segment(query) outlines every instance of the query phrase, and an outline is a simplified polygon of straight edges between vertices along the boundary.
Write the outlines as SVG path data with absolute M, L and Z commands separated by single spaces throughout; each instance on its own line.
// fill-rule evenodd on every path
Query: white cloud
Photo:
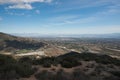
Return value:
M 9 9 L 29 9 L 29 10 L 34 8 L 29 4 L 14 4 L 16 5 L 8 6 Z
M 45 21 L 48 21 L 46 23 L 50 22 L 51 25 L 73 25 L 80 24 L 78 25 L 82 24 L 89 23 L 99 20 L 99 16 L 97 15 L 90 15 L 92 16 L 82 18 L 82 16 L 76 15 L 72 15 L 66 16 L 68 15 L 65 15 L 61 16 L 49 18 Z
M 33 9 L 32 5 L 30 4 L 33 3 L 37 2 L 42 3 L 49 3 L 53 1 L 51 0 L 0 0 L 0 4 L 9 4 L 8 9 L 30 9 L 28 10 Z
M 86 8 L 90 8 L 91 6 L 91 8 L 96 7 L 102 7 L 104 9 L 108 8 L 107 7 L 112 5 L 112 6 L 116 5 L 114 6 L 119 5 L 120 5 L 120 0 L 74 0 L 76 1 L 72 0 L 64 0 L 64 1 L 62 4 L 61 3 L 59 7 L 57 4 L 58 8 L 58 9 L 54 11 L 57 12 L 62 12 L 74 10 L 78 10 Z M 60 0 L 57 2 L 59 3 L 60 1 Z M 114 8 L 116 8 L 115 6 Z M 72 6 L 71 7 L 71 5 L 72 5 Z
M 7 12 L 6 14 L 19 16 L 24 16 L 26 14 L 24 13 L 19 13 L 11 12 Z
M 23 3 L 28 3 L 41 2 L 51 2 L 53 0 L 0 0 L 0 4 L 10 4 Z
M 40 14 L 40 11 L 38 10 L 34 11 L 38 14 Z

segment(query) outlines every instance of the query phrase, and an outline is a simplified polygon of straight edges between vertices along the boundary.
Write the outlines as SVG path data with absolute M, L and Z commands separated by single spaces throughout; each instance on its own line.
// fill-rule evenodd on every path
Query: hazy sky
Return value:
M 114 33 L 119 33 L 120 31 L 120 0 L 0 0 L 0 32 L 15 33 L 32 33 L 51 34 L 87 34 Z

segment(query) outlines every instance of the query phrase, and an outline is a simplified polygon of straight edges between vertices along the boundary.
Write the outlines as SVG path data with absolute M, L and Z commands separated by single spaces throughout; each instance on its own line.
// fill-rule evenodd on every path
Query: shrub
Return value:
M 85 75 L 83 72 L 82 73 L 80 69 L 76 69 L 74 70 L 72 76 L 73 74 L 73 80 L 91 80 L 89 76 Z
M 115 76 L 120 77 L 120 71 L 111 71 L 111 73 Z
M 25 63 L 32 64 L 32 59 L 31 59 L 28 57 L 23 57 L 18 60 L 20 64 L 21 63 Z
M 25 63 L 21 63 L 16 65 L 16 70 L 17 74 L 18 74 L 22 77 L 28 77 L 34 73 L 34 70 L 31 65 Z
M 51 67 L 51 65 L 57 66 L 58 63 L 55 57 L 45 57 L 37 60 L 33 60 L 33 64 L 36 65 L 42 65 L 44 67 Z
M 33 70 L 31 65 L 28 63 L 22 63 L 19 61 L 17 61 L 10 56 L 2 55 L 0 55 L 0 80 L 12 80 L 16 78 L 23 77 L 28 77 L 35 72 L 33 71 L 35 70 Z
M 60 62 L 61 66 L 66 68 L 70 68 L 81 65 L 81 63 L 74 57 L 67 57 L 65 58 Z
M 42 66 L 47 68 L 50 67 L 51 67 L 51 63 L 47 62 L 46 62 L 42 64 Z
M 43 71 L 42 71 L 34 76 L 38 79 L 36 80 L 55 80 L 55 77 L 52 73 L 45 70 Z M 56 80 L 57 80 L 57 79 L 56 78 Z

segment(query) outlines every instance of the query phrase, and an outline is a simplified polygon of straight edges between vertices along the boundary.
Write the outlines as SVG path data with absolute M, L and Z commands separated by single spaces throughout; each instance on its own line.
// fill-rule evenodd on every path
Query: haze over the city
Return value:
M 0 0 L 0 32 L 11 33 L 31 33 L 50 34 L 98 34 L 115 33 L 119 33 L 120 31 L 120 1 L 118 0 Z

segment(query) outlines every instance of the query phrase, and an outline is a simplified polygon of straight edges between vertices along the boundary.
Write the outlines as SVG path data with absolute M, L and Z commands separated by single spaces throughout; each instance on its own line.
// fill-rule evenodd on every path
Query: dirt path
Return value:
M 28 56 L 46 56 L 44 52 L 45 51 L 36 51 L 36 52 L 24 53 L 18 54 L 13 55 L 17 57 Z

